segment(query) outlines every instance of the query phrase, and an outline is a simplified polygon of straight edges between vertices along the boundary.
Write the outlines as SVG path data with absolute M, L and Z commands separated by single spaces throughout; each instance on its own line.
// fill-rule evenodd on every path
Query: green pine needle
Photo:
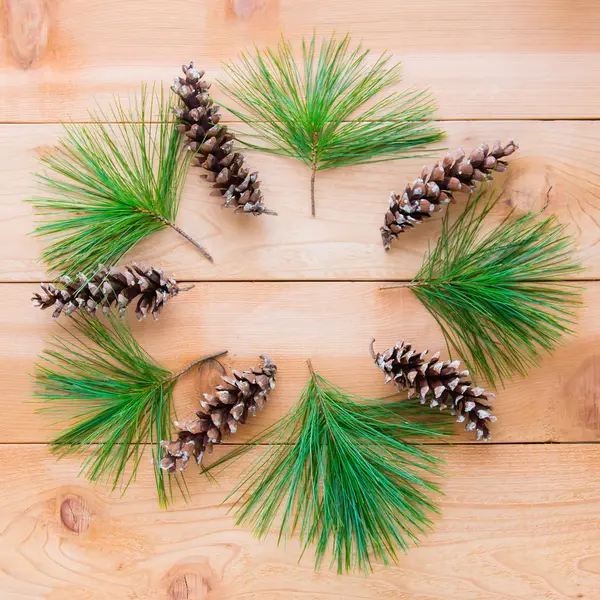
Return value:
M 425 438 L 438 440 L 445 435 L 449 421 L 443 414 L 425 413 L 419 407 L 405 401 L 385 403 L 379 400 L 366 400 L 349 394 L 313 373 L 298 402 L 284 418 L 254 440 L 254 444 L 269 441 L 266 451 L 246 470 L 239 485 L 229 497 L 240 495 L 236 503 L 238 523 L 250 525 L 258 538 L 266 536 L 279 516 L 279 542 L 298 533 L 305 551 L 310 544 L 316 547 L 315 569 L 319 568 L 327 552 L 332 551 L 332 566 L 336 565 L 338 573 L 356 569 L 370 571 L 375 559 L 387 564 L 397 561 L 399 549 L 406 551 L 431 524 L 430 515 L 439 512 L 432 497 L 440 490 L 425 477 L 439 474 L 439 461 L 413 441 Z M 253 445 L 246 445 L 235 450 L 210 466 L 209 471 L 247 452 Z
M 90 113 L 91 124 L 66 124 L 56 152 L 48 154 L 40 160 L 48 172 L 37 177 L 49 195 L 32 198 L 33 206 L 50 219 L 35 228 L 35 235 L 51 239 L 51 245 L 43 252 L 43 259 L 51 270 L 74 277 L 81 272 L 93 275 L 100 264 L 108 267 L 116 265 L 123 256 L 145 237 L 166 227 L 171 227 L 193 244 L 208 258 L 212 260 L 207 251 L 175 225 L 182 189 L 191 159 L 182 146 L 176 123 L 170 109 L 173 100 L 160 89 L 150 91 L 143 85 L 141 96 L 126 107 L 117 98 L 112 105 L 109 118 L 101 110 L 98 114 Z
M 360 46 L 350 49 L 350 39 L 348 35 L 340 40 L 333 37 L 323 41 L 317 51 L 315 35 L 309 42 L 302 40 L 302 65 L 296 62 L 291 44 L 282 38 L 275 50 L 256 50 L 253 56 L 242 54 L 239 62 L 224 65 L 231 82 L 221 84 L 227 94 L 240 105 L 240 110 L 230 108 L 234 115 L 254 129 L 258 135 L 242 140 L 250 148 L 298 159 L 312 169 L 311 188 L 314 214 L 314 181 L 316 171 L 329 168 L 419 156 L 423 156 L 423 146 L 442 139 L 442 132 L 430 123 L 435 111 L 433 99 L 427 91 L 413 90 L 390 94 L 378 100 L 373 100 L 381 91 L 400 80 L 401 63 L 390 65 L 391 55 L 383 53 L 372 65 L 368 59 L 369 51 Z
M 172 395 L 177 379 L 197 364 L 221 353 L 198 360 L 176 375 L 161 367 L 139 346 L 126 323 L 114 315 L 108 315 L 106 325 L 96 319 L 83 316 L 72 316 L 74 333 L 64 328 L 66 334 L 64 338 L 52 336 L 53 349 L 43 351 L 35 371 L 36 397 L 43 402 L 42 411 L 58 416 L 60 424 L 70 423 L 64 432 L 51 441 L 51 448 L 58 456 L 83 455 L 82 470 L 91 481 L 111 482 L 113 489 L 121 488 L 124 492 L 135 478 L 146 443 L 151 444 L 159 503 L 165 507 L 171 495 L 170 484 L 166 483 L 163 471 L 157 466 L 160 459 L 160 440 L 171 439 Z
M 572 333 L 575 309 L 580 303 L 581 288 L 560 280 L 577 273 L 580 268 L 573 259 L 574 241 L 554 216 L 538 219 L 538 214 L 532 213 L 516 218 L 511 214 L 488 233 L 480 232 L 485 218 L 496 204 L 493 194 L 485 201 L 483 191 L 467 203 L 464 211 L 453 225 L 449 224 L 448 212 L 444 218 L 441 235 L 434 250 L 429 252 L 411 285 L 411 289 L 440 325 L 448 343 L 473 371 L 486 378 L 491 384 L 517 374 L 526 375 L 529 368 L 538 364 L 542 354 L 554 350 L 564 336 Z

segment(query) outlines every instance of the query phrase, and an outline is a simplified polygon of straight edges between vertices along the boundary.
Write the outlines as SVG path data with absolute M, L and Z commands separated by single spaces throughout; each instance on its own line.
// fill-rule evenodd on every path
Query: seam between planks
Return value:
M 470 440 L 459 441 L 450 442 L 414 442 L 414 445 L 418 445 L 436 447 L 443 447 L 450 448 L 458 446 L 488 447 L 491 446 L 553 446 L 561 445 L 591 445 L 595 446 L 600 445 L 600 441 L 568 441 L 517 441 L 495 442 L 485 442 Z M 0 447 L 7 446 L 49 446 L 50 442 L 38 442 L 0 442 Z M 270 445 L 286 445 L 278 443 L 271 444 L 263 443 L 254 445 L 249 443 L 222 442 L 219 446 L 224 447 L 231 447 L 252 446 L 264 448 Z M 154 447 L 154 444 L 147 442 L 142 442 L 139 446 L 148 447 Z M 102 443 L 98 443 L 94 445 L 102 445 Z
M 344 283 L 381 283 L 385 284 L 392 283 L 411 283 L 413 279 L 392 279 L 388 278 L 380 279 L 367 278 L 363 279 L 338 279 L 332 278 L 324 279 L 304 279 L 300 278 L 292 279 L 264 278 L 245 279 L 225 278 L 205 278 L 195 279 L 183 278 L 177 280 L 178 284 L 191 283 L 209 284 L 218 283 L 229 284 L 248 283 L 271 283 L 276 284 L 280 283 L 284 284 L 291 283 L 329 283 L 333 284 Z M 583 278 L 579 279 L 530 280 L 531 283 L 596 283 L 600 282 L 600 278 Z M 0 285 L 23 285 L 45 283 L 55 283 L 56 280 L 52 279 L 8 280 L 0 279 Z
M 438 123 L 485 122 L 573 122 L 600 121 L 600 115 L 595 116 L 571 117 L 566 116 L 534 117 L 480 117 L 450 118 L 434 119 L 430 122 Z M 4 121 L 0 120 L 0 126 L 5 125 L 61 125 L 66 122 L 60 121 Z M 90 124 L 94 121 L 86 120 L 69 120 L 67 124 L 80 125 Z M 245 124 L 241 121 L 224 119 L 219 122 L 228 125 Z M 100 121 L 103 123 L 117 124 L 122 122 L 116 121 Z M 127 121 L 127 123 L 138 123 L 138 121 Z M 146 121 L 149 123 L 156 123 L 156 121 Z M 349 121 L 342 121 L 345 123 Z M 373 122 L 378 120 L 372 120 Z

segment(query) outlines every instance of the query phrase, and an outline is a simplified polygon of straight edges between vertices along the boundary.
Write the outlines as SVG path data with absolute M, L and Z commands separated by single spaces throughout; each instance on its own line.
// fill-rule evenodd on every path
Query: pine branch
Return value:
M 89 114 L 92 122 L 88 125 L 68 124 L 64 126 L 65 134 L 59 143 L 57 152 L 46 155 L 41 159 L 48 172 L 37 177 L 49 195 L 32 198 L 31 202 L 49 220 L 35 228 L 35 235 L 52 240 L 43 254 L 43 259 L 49 269 L 76 278 L 81 271 L 92 275 L 99 264 L 112 267 L 141 240 L 159 230 L 169 227 L 187 239 L 212 262 L 212 258 L 205 249 L 175 224 L 183 186 L 191 158 L 181 147 L 177 125 L 170 112 L 171 97 L 165 97 L 163 89 L 148 91 L 144 85 L 140 98 L 131 102 L 127 108 L 117 99 L 110 108 L 110 118 L 102 112 Z
M 255 129 L 256 135 L 248 137 L 237 135 L 249 148 L 294 158 L 311 168 L 311 204 L 314 217 L 314 192 L 316 171 L 326 169 L 424 155 L 424 146 L 441 139 L 443 133 L 430 122 L 434 114 L 434 102 L 427 91 L 414 90 L 390 94 L 376 101 L 375 96 L 400 79 L 401 64 L 389 65 L 392 56 L 384 53 L 370 66 L 368 59 L 369 51 L 359 47 L 351 48 L 348 34 L 342 39 L 323 40 L 318 51 L 315 36 L 308 42 L 303 40 L 301 65 L 296 62 L 291 44 L 283 39 L 275 50 L 256 51 L 254 56 L 242 54 L 240 62 L 224 65 L 231 81 L 221 84 L 227 94 L 239 105 L 239 109 L 229 108 L 241 121 Z
M 537 365 L 543 353 L 553 351 L 565 335 L 571 335 L 575 309 L 580 303 L 581 288 L 560 280 L 577 273 L 580 269 L 573 259 L 574 242 L 554 216 L 538 219 L 539 214 L 529 213 L 517 219 L 512 213 L 488 233 L 482 233 L 483 222 L 498 201 L 492 196 L 485 200 L 483 191 L 469 201 L 456 223 L 450 225 L 448 213 L 444 216 L 441 235 L 435 248 L 426 255 L 419 271 L 410 285 L 410 289 L 439 323 L 449 348 L 454 348 L 470 369 L 493 384 L 517 374 L 525 375 L 529 368 Z
M 66 429 L 51 441 L 51 449 L 60 457 L 75 455 L 83 455 L 82 470 L 91 481 L 103 481 L 111 483 L 113 489 L 121 488 L 124 492 L 135 478 L 146 443 L 151 443 L 157 489 L 160 505 L 166 506 L 172 493 L 158 464 L 161 452 L 160 441 L 171 436 L 172 395 L 177 379 L 195 365 L 225 353 L 221 352 L 203 357 L 176 374 L 158 365 L 136 342 L 127 323 L 113 315 L 108 315 L 106 323 L 84 316 L 76 315 L 72 317 L 74 332 L 65 330 L 65 337 L 53 336 L 51 340 L 52 349 L 43 351 L 35 371 L 36 397 L 44 403 L 40 411 L 56 416 Z
M 397 548 L 406 551 L 431 524 L 430 515 L 439 512 L 432 497 L 440 490 L 426 477 L 439 474 L 439 460 L 414 441 L 424 438 L 439 440 L 444 435 L 449 421 L 438 413 L 426 413 L 406 401 L 385 403 L 380 400 L 366 400 L 350 394 L 333 385 L 317 374 L 310 367 L 311 377 L 298 402 L 284 418 L 254 440 L 253 444 L 270 442 L 265 451 L 245 472 L 239 485 L 230 496 L 238 497 L 236 502 L 238 523 L 249 525 L 258 537 L 266 537 L 280 515 L 279 542 L 298 533 L 304 550 L 314 544 L 316 555 L 315 568 L 319 568 L 328 550 L 332 552 L 332 565 L 336 565 L 338 573 L 355 569 L 370 570 L 375 559 L 387 564 L 398 560 Z M 233 451 L 207 468 L 208 472 L 244 455 L 253 445 L 247 445 Z

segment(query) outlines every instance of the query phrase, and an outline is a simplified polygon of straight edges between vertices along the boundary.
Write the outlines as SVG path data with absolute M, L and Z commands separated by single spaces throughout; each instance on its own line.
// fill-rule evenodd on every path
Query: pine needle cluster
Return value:
M 314 186 L 316 171 L 326 169 L 423 155 L 424 146 L 442 138 L 442 132 L 431 123 L 435 109 L 432 97 L 427 91 L 413 90 L 389 94 L 378 100 L 374 99 L 378 94 L 400 80 L 401 64 L 390 64 L 391 54 L 382 54 L 372 65 L 368 59 L 369 51 L 360 45 L 352 50 L 349 35 L 341 39 L 324 39 L 318 50 L 315 36 L 309 41 L 302 40 L 300 64 L 296 61 L 291 43 L 282 38 L 276 49 L 256 50 L 254 55 L 242 54 L 239 62 L 224 65 L 230 81 L 220 83 L 224 90 L 241 108 L 229 108 L 233 114 L 256 131 L 256 135 L 251 137 L 238 136 L 249 148 L 295 158 L 311 168 L 312 215 L 315 214 Z
M 386 564 L 396 561 L 399 549 L 406 551 L 430 525 L 430 516 L 438 511 L 433 497 L 440 491 L 428 478 L 439 474 L 439 460 L 414 441 L 428 439 L 440 440 L 449 422 L 443 414 L 429 414 L 407 402 L 387 402 L 363 399 L 343 391 L 313 372 L 295 407 L 280 421 L 253 442 L 269 442 L 267 449 L 247 470 L 232 496 L 240 496 L 236 502 L 238 523 L 251 526 L 257 538 L 267 536 L 279 516 L 279 542 L 298 533 L 304 549 L 315 545 L 316 569 L 320 566 L 329 550 L 338 573 L 358 569 L 368 571 L 377 559 Z M 243 446 L 208 467 L 209 471 L 247 452 L 251 446 Z
M 113 102 L 108 115 L 101 111 L 90 114 L 91 124 L 66 124 L 57 151 L 44 156 L 41 160 L 47 172 L 37 177 L 48 194 L 30 200 L 46 220 L 35 229 L 35 235 L 50 239 L 50 245 L 41 255 L 50 270 L 75 278 L 81 272 L 94 275 L 99 264 L 111 268 L 141 240 L 159 230 L 170 227 L 196 246 L 208 259 L 212 260 L 208 252 L 175 224 L 183 185 L 192 158 L 181 146 L 176 120 L 171 113 L 172 98 L 162 88 L 149 90 L 144 86 L 140 97 L 125 105 L 118 98 Z
M 580 303 L 581 288 L 562 281 L 580 270 L 573 257 L 574 247 L 572 239 L 554 216 L 543 218 L 532 212 L 516 219 L 512 213 L 486 234 L 482 232 L 483 221 L 497 203 L 493 194 L 486 198 L 483 190 L 468 202 L 464 210 L 454 224 L 450 224 L 448 214 L 444 217 L 441 235 L 434 249 L 427 254 L 419 271 L 410 285 L 412 291 L 439 323 L 450 348 L 454 348 L 470 369 L 487 379 L 491 384 L 517 374 L 525 375 L 530 368 L 537 365 L 542 354 L 554 350 L 565 335 L 571 334 L 575 309 Z
M 161 456 L 160 441 L 171 435 L 172 395 L 177 379 L 194 365 L 220 354 L 204 357 L 179 373 L 175 374 L 157 364 L 136 341 L 127 322 L 114 315 L 107 315 L 105 323 L 88 316 L 71 316 L 73 331 L 63 327 L 65 337 L 52 336 L 50 349 L 43 351 L 35 371 L 36 398 L 43 402 L 41 411 L 55 416 L 61 425 L 68 423 L 64 431 L 50 442 L 51 450 L 60 457 L 78 455 L 83 457 L 82 470 L 91 481 L 103 481 L 124 491 L 135 478 L 146 443 L 151 444 L 159 503 L 165 507 L 170 497 L 170 483 L 166 483 L 164 473 L 157 465 Z

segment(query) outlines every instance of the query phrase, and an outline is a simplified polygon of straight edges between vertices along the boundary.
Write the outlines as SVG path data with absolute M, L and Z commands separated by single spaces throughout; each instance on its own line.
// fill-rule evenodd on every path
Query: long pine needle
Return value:
M 46 171 L 37 178 L 47 194 L 30 200 L 43 217 L 43 222 L 36 227 L 34 234 L 51 241 L 41 256 L 51 271 L 74 277 L 83 272 L 92 277 L 99 265 L 113 266 L 142 239 L 169 226 L 196 246 L 208 259 L 213 260 L 205 249 L 175 224 L 183 185 L 191 158 L 182 147 L 176 122 L 169 109 L 173 99 L 164 93 L 163 88 L 149 90 L 144 86 L 140 95 L 126 106 L 118 98 L 113 102 L 108 115 L 101 111 L 90 114 L 91 124 L 64 124 L 64 135 L 59 141 L 57 151 L 46 155 L 40 159 Z
M 160 441 L 171 435 L 172 395 L 177 379 L 197 363 L 222 354 L 218 353 L 202 358 L 175 374 L 157 364 L 135 340 L 127 323 L 113 315 L 108 315 L 106 323 L 88 316 L 72 316 L 73 331 L 64 327 L 65 337 L 53 336 L 51 340 L 52 348 L 42 352 L 35 371 L 36 398 L 42 402 L 41 411 L 53 415 L 65 430 L 51 441 L 50 447 L 57 456 L 83 455 L 82 470 L 91 481 L 102 481 L 125 491 L 136 476 L 145 445 L 151 445 L 158 496 L 161 505 L 166 506 L 171 496 L 170 482 L 165 481 L 164 473 L 157 465 L 160 458 Z
M 219 83 L 240 108 L 229 107 L 233 114 L 257 132 L 252 136 L 237 135 L 249 148 L 295 158 L 308 166 L 312 172 L 311 182 L 312 214 L 315 215 L 314 196 L 315 175 L 318 170 L 394 159 L 424 156 L 424 146 L 441 139 L 443 133 L 431 123 L 435 109 L 433 99 L 427 91 L 413 90 L 389 94 L 379 99 L 375 98 L 379 93 L 400 80 L 401 64 L 391 64 L 391 55 L 384 53 L 372 63 L 369 59 L 369 51 L 360 45 L 352 49 L 348 35 L 340 39 L 324 39 L 318 49 L 315 35 L 310 41 L 302 40 L 300 63 L 296 61 L 291 43 L 282 38 L 276 49 L 256 50 L 254 55 L 242 54 L 240 60 L 224 65 L 229 81 Z
M 230 496 L 236 498 L 236 513 L 239 524 L 249 525 L 257 537 L 266 537 L 277 521 L 280 542 L 298 533 L 304 550 L 311 546 L 315 546 L 315 569 L 319 568 L 328 552 L 332 554 L 331 563 L 339 573 L 355 570 L 370 571 L 375 560 L 387 564 L 397 561 L 399 550 L 405 551 L 431 526 L 431 516 L 439 512 L 433 497 L 440 491 L 428 478 L 439 475 L 440 461 L 416 442 L 426 439 L 441 440 L 446 433 L 449 420 L 444 414 L 427 412 L 407 401 L 366 400 L 349 394 L 311 371 L 311 376 L 297 403 L 284 418 L 254 440 L 254 444 L 269 442 L 263 453 L 245 472 L 240 483 Z M 209 471 L 238 458 L 251 448 L 252 444 L 238 448 L 208 467 Z
M 581 270 L 573 258 L 574 242 L 554 216 L 543 218 L 532 211 L 517 219 L 512 213 L 487 233 L 482 233 L 483 222 L 497 202 L 493 194 L 486 196 L 483 190 L 468 202 L 463 212 L 452 226 L 447 213 L 444 218 L 441 235 L 434 249 L 427 254 L 419 271 L 410 285 L 411 290 L 434 317 L 442 329 L 450 350 L 454 348 L 470 369 L 493 384 L 517 374 L 526 375 L 527 371 L 538 364 L 543 354 L 554 350 L 563 337 L 572 333 L 576 308 L 580 303 L 581 288 L 562 280 Z

